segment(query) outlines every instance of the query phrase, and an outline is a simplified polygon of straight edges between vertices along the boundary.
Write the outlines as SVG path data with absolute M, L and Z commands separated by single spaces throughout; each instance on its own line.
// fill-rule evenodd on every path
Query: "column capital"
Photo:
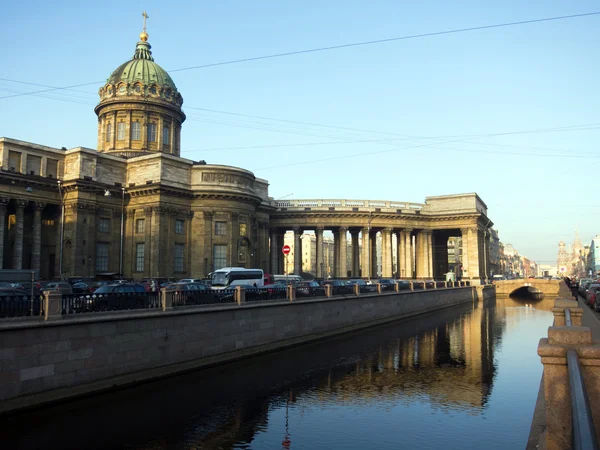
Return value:
M 411 234 L 413 232 L 413 228 L 405 228 L 403 231 L 408 234 Z
M 150 206 L 147 206 L 143 208 L 145 216 L 148 217 L 150 217 L 152 214 L 154 208 Z
M 387 232 L 385 233 L 390 233 L 394 230 L 393 229 L 392 227 L 385 227 L 382 231 Z
M 17 204 L 17 208 L 22 209 L 23 209 L 28 205 L 29 201 L 21 199 L 17 199 L 16 204 Z
M 368 232 L 369 234 L 370 228 L 368 227 L 364 227 L 361 229 L 361 233 L 364 235 L 366 235 Z
M 461 227 L 461 232 L 463 236 L 467 234 L 470 228 L 468 227 L 463 227 L 462 229 Z
M 323 232 L 325 229 L 325 227 L 323 226 L 317 226 L 315 229 L 316 232 Z
M 348 231 L 348 227 L 346 226 L 340 226 L 339 229 L 340 232 L 346 232 Z
M 214 212 L 210 211 L 203 211 L 203 215 L 205 220 L 212 220 L 214 216 Z
M 132 208 L 128 208 L 126 212 L 129 217 L 132 218 L 135 216 L 136 210 Z
M 295 235 L 296 234 L 301 234 L 302 232 L 302 228 L 298 227 L 293 227 L 292 229 Z
M 9 198 L 4 197 L 0 197 L 0 210 L 3 210 L 8 204 L 10 200 Z
M 47 203 L 41 202 L 35 202 L 34 205 L 34 210 L 36 211 L 40 211 L 40 212 L 45 208 L 46 204 Z

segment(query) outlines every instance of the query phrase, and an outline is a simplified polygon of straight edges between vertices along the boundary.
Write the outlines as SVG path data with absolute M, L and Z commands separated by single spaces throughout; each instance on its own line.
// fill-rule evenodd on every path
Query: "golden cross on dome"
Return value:
M 143 23 L 143 32 L 146 33 L 146 19 L 150 18 L 149 17 L 146 12 L 145 10 L 142 14 L 143 18 L 144 16 Z

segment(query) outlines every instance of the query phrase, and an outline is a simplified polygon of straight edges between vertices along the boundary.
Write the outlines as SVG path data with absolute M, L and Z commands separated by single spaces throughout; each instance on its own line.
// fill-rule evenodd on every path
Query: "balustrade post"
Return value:
M 160 293 L 159 293 L 161 301 L 162 311 L 166 311 L 172 309 L 173 309 L 173 296 L 175 291 L 174 289 L 160 288 Z
M 289 301 L 292 301 L 296 299 L 296 288 L 293 284 L 289 284 L 287 287 L 287 297 Z
M 62 296 L 59 292 L 53 291 L 46 291 L 44 297 L 44 321 L 62 319 Z
M 234 295 L 234 300 L 239 306 L 243 303 L 245 303 L 245 293 L 246 289 L 242 286 L 238 286 L 235 288 Z
M 353 285 L 353 290 L 355 295 L 358 296 L 360 295 L 360 287 L 358 283 Z
M 427 284 L 426 280 L 423 280 L 423 290 L 427 290 Z
M 571 321 L 573 326 L 581 326 L 581 320 L 583 309 L 578 307 L 578 303 L 576 300 L 562 299 L 557 299 L 552 310 L 554 317 L 554 326 L 561 327 L 566 325 L 565 320 L 565 309 L 569 309 L 571 316 Z
M 400 289 L 399 290 L 399 285 L 396 281 L 396 283 L 394 283 L 394 288 L 395 292 L 399 293 Z
M 377 293 L 380 294 L 382 293 L 382 284 L 380 283 L 376 283 L 377 289 Z
M 325 284 L 325 293 L 326 297 L 331 297 L 333 289 L 331 285 L 327 284 L 326 286 Z
M 409 281 L 410 291 L 414 291 L 414 286 L 413 281 Z

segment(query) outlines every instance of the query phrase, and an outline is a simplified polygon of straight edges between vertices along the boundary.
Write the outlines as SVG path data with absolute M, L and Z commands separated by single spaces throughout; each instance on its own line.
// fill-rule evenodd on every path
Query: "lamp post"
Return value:
M 123 186 L 121 189 L 122 193 L 121 204 L 121 211 L 120 234 L 120 248 L 119 269 L 119 273 L 121 280 L 123 277 L 123 262 L 124 240 L 124 203 L 125 189 Z
M 65 211 L 64 200 L 63 195 L 62 184 L 61 180 L 57 180 L 59 195 L 61 203 L 61 222 L 60 235 L 59 258 L 59 271 L 60 279 L 63 280 L 63 255 L 64 233 L 64 229 Z

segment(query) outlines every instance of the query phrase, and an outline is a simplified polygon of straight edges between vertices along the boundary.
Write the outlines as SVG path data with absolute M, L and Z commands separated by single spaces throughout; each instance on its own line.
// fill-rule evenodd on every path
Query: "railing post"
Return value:
M 581 326 L 581 320 L 583 309 L 578 307 L 578 303 L 576 300 L 564 299 L 557 299 L 552 310 L 554 317 L 554 326 L 559 327 L 565 326 L 565 309 L 569 309 L 571 314 L 571 320 L 573 326 Z
M 548 328 L 548 338 L 541 339 L 538 346 L 538 354 L 543 365 L 543 380 L 546 414 L 546 450 L 560 450 L 572 448 L 572 411 L 567 362 L 567 350 L 574 347 L 585 347 L 580 350 L 587 356 L 588 351 L 593 351 L 591 330 L 587 327 L 574 326 L 568 327 L 560 327 L 554 326 Z M 586 364 L 599 362 L 596 354 L 594 360 Z M 584 368 L 586 363 L 582 360 L 581 364 Z M 587 391 L 596 393 L 594 388 Z M 598 354 L 598 349 L 593 352 Z
M 44 296 L 44 320 L 54 320 L 62 318 L 62 296 L 59 292 L 53 291 L 47 291 Z
M 399 293 L 400 289 L 399 288 L 399 284 L 396 282 L 394 285 L 394 289 L 396 293 Z
M 173 309 L 173 297 L 175 290 L 173 290 L 165 288 L 160 288 L 160 292 L 159 293 L 161 301 L 162 309 L 162 311 L 166 311 L 172 309 Z
M 433 281 L 434 289 L 437 289 L 438 288 L 437 285 L 438 282 L 435 280 Z
M 242 286 L 238 286 L 235 288 L 234 295 L 234 301 L 239 305 L 246 302 L 245 301 L 245 288 Z
M 325 284 L 325 293 L 326 297 L 331 297 L 333 289 L 331 285 L 327 284 L 326 286 Z
M 354 294 L 357 296 L 361 295 L 360 294 L 360 286 L 358 284 L 354 284 L 353 286 Z
M 292 301 L 296 299 L 296 289 L 294 285 L 290 284 L 289 284 L 286 289 L 287 289 L 287 297 L 289 301 Z
M 410 291 L 414 291 L 414 286 L 413 281 L 409 281 L 410 289 Z
M 447 288 L 448 288 L 448 281 L 444 281 L 444 287 Z
M 427 290 L 427 284 L 426 280 L 423 280 L 423 290 Z
M 377 289 L 377 293 L 380 294 L 382 293 L 382 284 L 380 283 L 376 283 Z

